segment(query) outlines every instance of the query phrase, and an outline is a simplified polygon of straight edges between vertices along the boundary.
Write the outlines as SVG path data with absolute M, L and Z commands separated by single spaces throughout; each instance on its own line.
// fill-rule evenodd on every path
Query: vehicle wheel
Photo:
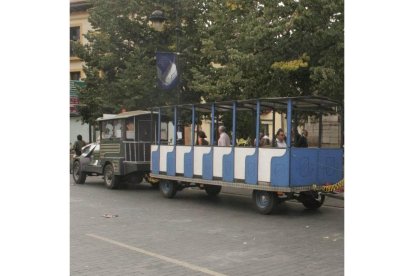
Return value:
M 221 186 L 213 185 L 205 185 L 205 190 L 208 195 L 208 196 L 212 197 L 217 196 L 220 192 L 222 187 Z
M 109 164 L 105 166 L 104 171 L 104 180 L 105 184 L 108 189 L 115 189 L 119 188 L 120 182 L 120 177 L 115 175 L 114 174 L 114 170 L 112 165 L 110 164 Z
M 80 163 L 79 161 L 75 161 L 73 165 L 73 178 L 76 184 L 84 184 L 86 179 L 87 174 L 86 173 L 81 171 Z
M 256 209 L 262 214 L 266 214 L 266 215 L 271 213 L 274 207 L 278 202 L 277 197 L 274 192 L 264 191 L 258 190 L 254 190 L 252 196 Z
M 313 210 L 320 208 L 323 204 L 325 199 L 325 195 L 323 195 L 317 192 L 311 191 L 307 191 L 309 192 L 301 192 L 299 198 L 298 196 L 298 201 L 299 201 L 303 204 L 306 209 Z
M 161 180 L 159 186 L 159 188 L 163 196 L 167 198 L 173 198 L 175 195 L 177 191 L 177 184 L 175 181 L 165 180 Z

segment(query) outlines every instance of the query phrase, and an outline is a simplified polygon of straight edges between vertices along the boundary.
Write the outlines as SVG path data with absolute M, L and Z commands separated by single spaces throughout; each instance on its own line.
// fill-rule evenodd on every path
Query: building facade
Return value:
M 70 49 L 70 120 L 70 143 L 72 144 L 76 139 L 77 135 L 81 135 L 86 142 L 93 142 L 92 127 L 87 124 L 83 124 L 81 118 L 76 110 L 76 106 L 79 102 L 77 92 L 74 83 L 80 81 L 86 76 L 82 68 L 84 63 L 79 57 L 75 56 L 71 46 Z M 88 19 L 89 14 L 88 11 L 90 4 L 83 0 L 70 0 L 70 41 L 78 41 L 83 44 L 84 44 L 88 41 L 82 36 L 92 29 Z

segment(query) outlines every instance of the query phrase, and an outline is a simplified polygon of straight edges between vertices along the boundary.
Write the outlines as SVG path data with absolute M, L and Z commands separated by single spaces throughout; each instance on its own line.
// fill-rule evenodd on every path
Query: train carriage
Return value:
M 211 197 L 219 194 L 222 187 L 232 187 L 252 190 L 252 197 L 256 208 L 260 213 L 268 214 L 280 203 L 286 200 L 296 199 L 309 209 L 316 209 L 323 205 L 326 192 L 342 185 L 344 176 L 343 169 L 344 152 L 343 145 L 343 109 L 340 103 L 323 97 L 308 96 L 300 97 L 265 98 L 261 99 L 195 104 L 186 104 L 155 108 L 153 118 L 157 119 L 154 142 L 151 146 L 151 177 L 160 180 L 160 191 L 166 197 L 171 198 L 175 196 L 176 192 L 185 188 L 195 186 L 205 190 Z M 298 114 L 313 115 L 319 118 L 319 144 L 314 147 L 294 147 L 291 135 L 293 116 L 297 118 Z M 273 134 L 275 123 L 275 113 L 285 114 L 287 140 L 285 148 L 275 147 L 274 139 L 267 147 L 260 147 L 260 118 L 264 109 L 273 113 Z M 321 146 L 322 127 L 321 120 L 323 114 L 339 114 L 341 121 L 341 129 L 340 141 L 336 147 L 325 148 Z M 254 132 L 255 137 L 253 145 L 241 147 L 236 145 L 238 116 L 239 112 L 249 112 L 254 120 Z M 224 113 L 231 121 L 231 145 L 222 147 L 217 146 L 217 126 Z M 206 146 L 196 145 L 197 126 L 201 118 L 200 113 L 207 114 L 211 121 L 210 128 L 210 144 Z M 162 129 L 164 117 L 169 113 L 171 121 L 167 123 L 172 126 L 172 140 L 168 142 L 163 134 L 168 129 Z M 187 121 L 191 128 L 190 135 L 184 145 L 182 126 Z M 187 119 L 182 118 L 185 112 Z

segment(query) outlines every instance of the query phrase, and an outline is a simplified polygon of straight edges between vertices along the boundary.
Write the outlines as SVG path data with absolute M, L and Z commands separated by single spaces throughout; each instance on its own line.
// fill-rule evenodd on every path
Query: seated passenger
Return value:
M 262 140 L 264 136 L 263 132 L 260 132 L 259 135 L 259 147 L 263 146 L 262 145 L 261 142 L 262 144 Z M 253 146 L 256 146 L 256 139 L 255 137 L 253 144 Z
M 128 121 L 126 125 L 126 139 L 129 139 L 134 140 L 135 138 L 135 131 L 134 122 L 132 121 Z
M 207 137 L 204 131 L 200 130 L 199 132 L 198 130 L 198 138 L 197 145 L 209 145 L 208 141 L 206 139 Z
M 114 134 L 114 129 L 112 124 L 108 122 L 108 124 L 107 122 L 104 128 L 103 137 L 103 138 L 108 139 L 112 138 Z
M 128 131 L 134 131 L 135 127 L 134 129 L 134 122 L 132 121 L 128 121 L 126 126 Z
M 302 134 L 299 139 L 298 142 L 297 148 L 298 147 L 303 147 L 307 148 L 308 147 L 308 143 L 307 138 L 308 134 L 307 130 L 303 129 Z
M 280 128 L 277 132 L 276 134 L 275 147 L 280 148 L 286 148 L 287 146 L 285 139 L 286 139 L 285 137 L 284 130 Z
M 264 135 L 260 141 L 260 145 L 258 146 L 263 147 L 270 147 L 271 143 L 270 142 L 270 138 L 266 135 Z
M 300 137 L 301 137 L 296 128 L 292 128 L 291 133 L 291 145 L 295 147 L 299 147 L 299 141 Z
M 122 124 L 119 122 L 117 122 L 114 127 L 114 132 L 115 138 L 121 138 L 122 136 Z
M 230 138 L 228 134 L 226 132 L 226 128 L 224 126 L 220 126 L 218 129 L 219 133 L 218 146 L 230 146 Z

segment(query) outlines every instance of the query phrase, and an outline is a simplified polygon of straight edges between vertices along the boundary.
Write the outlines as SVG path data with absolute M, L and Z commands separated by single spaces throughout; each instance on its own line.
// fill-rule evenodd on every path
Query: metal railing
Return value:
M 124 145 L 124 152 L 125 162 L 139 162 L 139 163 L 143 162 L 150 161 L 150 152 L 151 142 L 133 141 L 123 141 Z

